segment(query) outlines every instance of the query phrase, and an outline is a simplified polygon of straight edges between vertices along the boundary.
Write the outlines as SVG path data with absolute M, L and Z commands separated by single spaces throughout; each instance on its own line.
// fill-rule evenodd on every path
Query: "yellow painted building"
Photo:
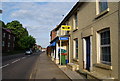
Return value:
M 97 1 L 95 2 L 78 2 L 71 10 L 68 14 L 58 26 L 56 29 L 60 29 L 61 25 L 67 24 L 67 25 L 71 26 L 71 28 L 70 32 L 66 32 L 69 36 L 69 42 L 67 47 L 70 49 L 68 49 L 69 57 L 69 64 L 67 64 L 68 68 L 79 71 L 81 73 L 85 73 L 88 79 L 98 79 L 104 81 L 109 81 L 114 80 L 118 81 L 118 78 L 120 81 L 120 69 L 119 71 L 120 65 L 120 60 L 119 62 L 120 55 L 120 51 L 119 53 L 120 47 L 120 2 L 101 2 Z M 62 31 L 62 33 L 65 33 L 65 32 Z M 58 33 L 61 32 L 60 30 Z

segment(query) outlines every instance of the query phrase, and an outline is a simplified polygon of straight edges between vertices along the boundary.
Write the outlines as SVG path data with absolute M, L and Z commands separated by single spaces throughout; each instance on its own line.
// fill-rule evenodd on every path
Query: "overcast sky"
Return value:
M 36 38 L 36 40 L 37 44 L 42 46 L 43 47 L 47 47 L 49 45 L 50 39 L 50 31 L 54 28 L 62 21 L 65 16 L 64 17 L 61 15 L 66 15 L 71 9 L 75 4 L 77 2 L 7 2 L 7 1 L 2 3 L 2 9 L 3 11 L 2 16 L 2 20 L 6 23 L 10 22 L 14 20 L 16 20 L 20 21 L 23 26 L 26 27 L 29 32 L 29 34 Z

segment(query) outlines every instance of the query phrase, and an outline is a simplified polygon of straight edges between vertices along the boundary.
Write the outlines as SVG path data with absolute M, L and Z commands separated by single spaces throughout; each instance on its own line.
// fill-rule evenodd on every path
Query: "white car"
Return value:
M 32 51 L 30 50 L 28 50 L 24 53 L 27 55 L 33 54 L 32 53 Z

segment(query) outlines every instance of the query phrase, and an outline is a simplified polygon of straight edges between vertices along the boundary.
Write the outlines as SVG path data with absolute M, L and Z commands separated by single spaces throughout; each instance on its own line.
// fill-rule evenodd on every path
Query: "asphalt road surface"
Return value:
M 38 58 L 40 54 L 41 53 L 34 53 L 36 54 L 29 55 L 25 55 L 15 58 L 8 60 L 2 62 L 2 67 L 1 65 L 0 69 L 2 69 L 2 79 L 29 79 L 30 77 L 30 75 L 33 69 Z

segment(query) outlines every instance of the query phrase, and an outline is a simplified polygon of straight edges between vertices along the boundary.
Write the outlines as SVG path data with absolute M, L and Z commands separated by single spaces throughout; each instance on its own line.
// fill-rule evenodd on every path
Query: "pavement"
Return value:
M 51 59 L 51 58 L 47 56 L 45 52 L 41 54 L 37 61 L 34 69 L 32 73 L 31 74 L 30 79 L 34 79 L 34 81 L 40 79 L 50 79 L 52 81 L 52 80 L 55 81 L 59 79 L 60 79 L 67 81 L 65 80 L 70 81 L 76 80 L 75 81 L 77 80 L 80 81 L 86 81 L 84 80 L 85 78 L 75 71 L 72 71 L 65 66 L 56 65 Z

